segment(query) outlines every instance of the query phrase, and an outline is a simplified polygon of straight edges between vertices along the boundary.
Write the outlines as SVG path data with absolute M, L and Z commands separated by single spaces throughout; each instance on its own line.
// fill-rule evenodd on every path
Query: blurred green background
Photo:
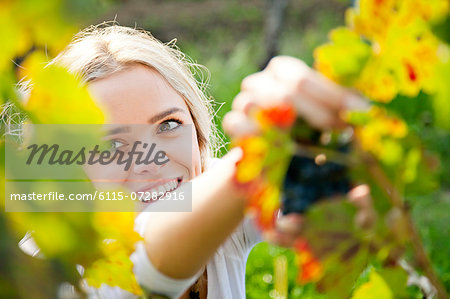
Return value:
M 246 1 L 230 0 L 170 0 L 166 1 L 125 0 L 107 3 L 103 10 L 91 18 L 91 23 L 114 20 L 122 25 L 146 29 L 163 42 L 168 42 L 175 38 L 180 49 L 198 63 L 206 66 L 210 73 L 208 92 L 214 101 L 216 114 L 215 120 L 220 129 L 221 119 L 230 108 L 232 100 L 239 91 L 242 79 L 248 75 L 259 70 L 268 58 L 269 43 L 275 44 L 277 54 L 296 56 L 312 66 L 314 48 L 327 41 L 327 34 L 331 29 L 344 24 L 345 9 L 351 5 L 351 0 L 294 0 L 286 1 L 286 6 L 281 21 L 282 25 L 275 37 L 269 41 L 267 37 L 269 29 L 269 15 L 274 9 L 274 2 L 269 0 L 250 0 Z M 450 284 L 450 266 L 447 254 L 450 250 L 450 232 L 447 225 L 443 224 L 449 217 L 442 214 L 450 210 L 450 196 L 448 192 L 444 192 L 414 207 L 413 215 L 439 275 L 448 289 Z M 254 248 L 250 255 L 247 265 L 247 298 L 265 298 L 274 297 L 274 272 L 273 257 L 283 254 L 287 255 L 289 268 L 289 298 L 320 298 L 311 284 L 303 287 L 295 285 L 296 271 L 293 254 L 288 250 L 261 243 Z M 411 298 L 421 298 L 420 293 L 411 289 Z M 224 146 L 219 156 L 225 152 Z M 224 141 L 229 142 L 225 135 Z
M 275 0 L 250 0 L 246 1 L 228 0 L 85 0 L 76 1 L 64 1 L 67 9 L 78 22 L 80 29 L 89 25 L 114 20 L 121 25 L 140 28 L 150 31 L 154 36 L 164 42 L 168 42 L 176 38 L 179 48 L 196 62 L 207 67 L 209 74 L 199 75 L 199 79 L 209 78 L 208 93 L 215 102 L 216 124 L 220 127 L 221 119 L 230 108 L 232 100 L 239 91 L 240 83 L 244 77 L 259 70 L 274 50 L 278 54 L 296 56 L 312 66 L 314 48 L 327 41 L 327 34 L 331 29 L 344 24 L 345 9 L 351 4 L 350 0 L 288 0 L 279 20 L 282 24 L 277 35 L 268 40 L 267 35 L 269 28 L 269 13 L 273 13 Z M 450 206 L 450 194 L 448 190 L 450 175 L 444 175 L 446 184 L 444 191 L 425 200 L 421 200 L 413 207 L 412 214 L 418 226 L 426 248 L 431 256 L 435 268 L 446 287 L 450 290 L 450 262 L 447 257 L 450 250 L 450 231 L 448 227 Z M 293 254 L 287 250 L 262 243 L 255 247 L 250 255 L 247 266 L 247 298 L 263 298 L 274 297 L 273 257 L 283 254 L 287 255 L 289 270 L 289 298 L 321 298 L 315 292 L 312 284 L 302 287 L 295 285 L 296 271 Z M 434 148 L 441 147 L 439 151 L 448 153 L 448 143 L 440 143 Z M 224 146 L 218 156 L 225 152 L 228 139 L 224 136 Z M 443 155 L 442 163 L 449 163 L 449 155 Z M 411 292 L 411 298 L 421 298 L 417 292 Z M 444 167 L 444 172 L 448 174 L 450 167 Z M 426 131 L 418 135 L 425 138 Z M 269 50 L 269 43 L 276 46 Z

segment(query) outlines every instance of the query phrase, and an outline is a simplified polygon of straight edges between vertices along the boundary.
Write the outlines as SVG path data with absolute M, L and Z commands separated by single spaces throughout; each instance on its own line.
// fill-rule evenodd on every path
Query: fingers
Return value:
M 313 127 L 319 129 L 326 130 L 338 127 L 339 128 L 345 127 L 345 123 L 341 119 L 334 111 L 325 107 L 319 103 L 314 101 L 309 100 L 305 100 L 304 95 L 298 93 L 293 99 L 294 106 L 297 111 L 299 116 L 309 123 Z
M 244 90 L 234 99 L 232 107 L 234 111 L 239 111 L 247 115 L 251 115 L 252 110 L 259 108 L 272 107 L 287 104 L 292 104 L 300 117 L 304 118 L 311 126 L 321 129 L 329 129 L 337 127 L 344 127 L 345 125 L 336 112 L 321 104 L 301 92 L 291 92 L 281 84 L 270 77 L 262 75 L 259 73 L 249 77 L 244 85 L 251 89 Z
M 250 115 L 252 110 L 254 110 L 261 107 L 256 100 L 252 97 L 250 93 L 242 92 L 240 92 L 234 99 L 232 103 L 232 111 L 238 111 L 243 113 L 247 115 Z
M 368 185 L 364 184 L 363 184 L 354 188 L 348 193 L 349 201 L 357 207 L 357 208 L 362 209 L 367 209 L 372 207 L 372 202 L 370 194 L 370 189 Z
M 270 75 L 280 81 L 289 82 L 298 91 L 320 103 L 327 106 L 331 109 L 338 111 L 343 110 L 363 110 L 368 109 L 368 105 L 367 101 L 353 93 L 349 90 L 333 82 L 319 73 L 313 70 L 300 60 L 286 56 L 280 56 L 272 59 L 267 68 L 272 74 Z
M 235 164 L 242 159 L 243 155 L 243 151 L 241 147 L 235 147 L 232 149 L 225 155 L 221 158 L 222 161 L 226 161 Z
M 222 157 L 223 158 L 218 159 L 217 166 L 209 168 L 205 171 L 221 173 L 222 175 L 229 172 L 234 173 L 235 169 L 235 165 L 242 159 L 244 154 L 242 148 L 238 146 L 232 148 L 229 152 Z
M 376 212 L 375 212 L 370 194 L 370 189 L 367 185 L 363 184 L 356 187 L 351 190 L 348 194 L 349 201 L 357 207 L 358 209 L 355 220 L 356 225 L 362 228 L 366 229 L 372 227 L 376 220 Z
M 264 239 L 267 241 L 280 246 L 287 247 L 293 247 L 296 241 L 301 234 L 302 227 L 304 220 L 303 216 L 295 213 L 290 213 L 292 214 L 285 215 L 278 218 L 276 222 L 275 229 L 268 231 L 264 233 Z
M 288 82 L 278 81 L 271 73 L 263 70 L 262 72 L 256 73 L 249 76 L 244 79 L 241 85 L 241 94 L 243 93 L 247 98 L 259 107 L 273 107 L 281 104 L 292 103 L 292 97 L 293 91 Z
M 368 108 L 368 104 L 365 100 L 346 89 L 336 84 L 310 68 L 300 60 L 290 57 L 281 57 L 273 58 L 265 70 L 251 75 L 245 78 L 241 85 L 241 93 L 234 99 L 233 106 L 233 110 L 242 112 L 246 115 L 250 115 L 251 111 L 256 108 L 268 108 L 284 104 L 292 104 L 295 108 L 299 116 L 303 118 L 312 126 L 319 129 L 343 128 L 346 126 L 341 117 L 343 110 L 363 110 Z
M 259 132 L 259 128 L 253 120 L 245 115 L 244 113 L 236 111 L 232 111 L 227 113 L 224 118 L 222 124 L 223 129 L 228 135 L 238 139 L 242 137 L 254 135 Z
M 299 236 L 294 234 L 286 233 L 281 232 L 276 230 L 271 230 L 264 232 L 263 236 L 264 240 L 270 243 L 288 248 L 293 247 L 296 241 Z
M 355 220 L 355 224 L 359 227 L 363 229 L 368 229 L 372 227 L 373 227 L 377 217 L 376 212 L 372 209 L 368 210 L 362 210 L 357 212 Z
M 278 218 L 276 224 L 276 229 L 280 232 L 289 234 L 300 235 L 303 223 L 304 223 L 304 219 L 302 215 L 300 214 L 295 213 L 292 213 L 285 215 Z

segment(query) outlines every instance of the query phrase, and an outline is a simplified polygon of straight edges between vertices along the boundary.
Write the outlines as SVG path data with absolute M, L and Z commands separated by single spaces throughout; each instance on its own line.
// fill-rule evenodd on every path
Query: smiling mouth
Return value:
M 141 199 L 142 202 L 146 203 L 158 200 L 177 189 L 181 184 L 183 180 L 182 176 L 168 180 L 164 180 L 164 182 L 155 185 L 147 188 L 141 189 L 136 192 Z

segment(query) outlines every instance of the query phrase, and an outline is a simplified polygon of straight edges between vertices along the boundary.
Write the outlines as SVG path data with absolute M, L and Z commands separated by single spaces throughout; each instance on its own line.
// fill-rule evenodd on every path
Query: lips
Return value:
M 181 184 L 183 176 L 171 179 L 158 180 L 157 182 L 143 188 L 135 192 L 140 194 L 141 192 L 146 193 L 142 197 L 144 202 L 158 200 L 164 196 L 168 193 L 173 191 L 178 188 Z

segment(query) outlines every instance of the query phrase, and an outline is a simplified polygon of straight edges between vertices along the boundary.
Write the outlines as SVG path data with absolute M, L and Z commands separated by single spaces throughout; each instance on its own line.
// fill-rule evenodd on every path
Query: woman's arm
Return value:
M 146 223 L 146 231 L 144 237 L 146 250 L 151 263 L 162 273 L 172 278 L 181 279 L 193 276 L 206 264 L 220 246 L 236 228 L 244 218 L 245 199 L 244 194 L 237 189 L 233 180 L 236 162 L 240 160 L 243 152 L 237 147 L 231 151 L 218 162 L 216 167 L 209 170 L 192 180 L 192 212 L 167 212 L 151 213 Z M 183 191 L 183 185 L 178 191 Z

